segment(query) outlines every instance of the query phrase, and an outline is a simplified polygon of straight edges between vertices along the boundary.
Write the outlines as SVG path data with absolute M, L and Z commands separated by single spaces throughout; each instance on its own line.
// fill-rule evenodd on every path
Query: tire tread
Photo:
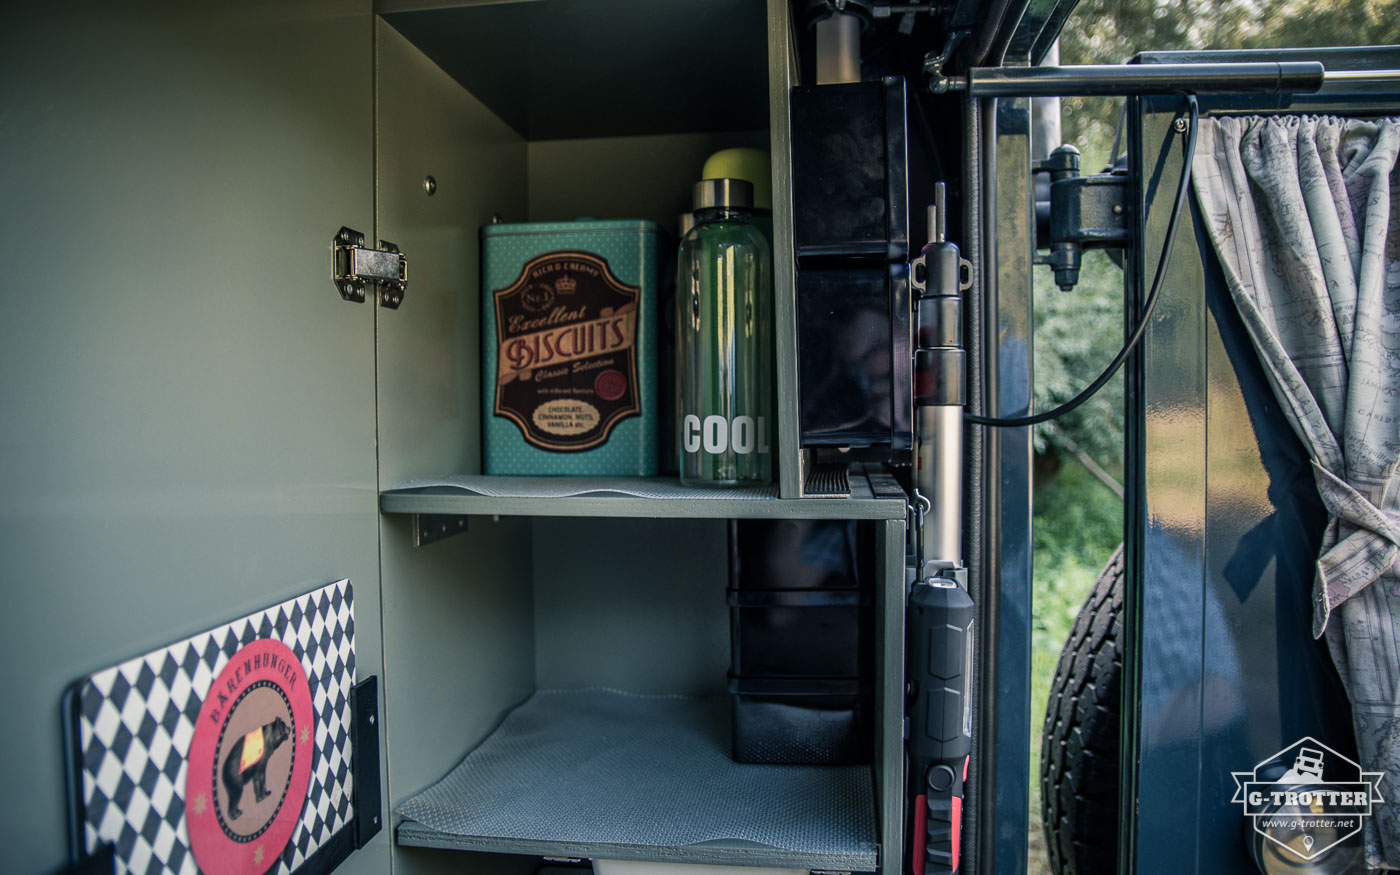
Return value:
M 1049 695 L 1043 732 L 1040 771 L 1042 798 L 1042 820 L 1052 871 L 1059 875 L 1092 875 L 1116 871 L 1118 847 L 1119 727 L 1124 560 L 1121 544 L 1097 579 L 1078 614 L 1058 662 Z

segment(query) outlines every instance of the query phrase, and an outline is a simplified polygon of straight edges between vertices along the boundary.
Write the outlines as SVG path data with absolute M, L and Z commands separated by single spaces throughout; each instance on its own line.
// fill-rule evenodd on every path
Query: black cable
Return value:
M 964 418 L 971 423 L 994 427 L 1023 427 L 1036 425 L 1059 417 L 1077 408 L 1100 390 L 1115 374 L 1142 339 L 1162 289 L 1180 218 L 1184 210 L 1190 180 L 1199 120 L 1199 108 L 1195 95 L 1188 94 L 1189 113 L 1188 132 L 1184 165 L 1154 278 L 1141 318 L 1134 332 L 1108 367 L 1087 387 L 1072 399 L 1048 411 L 1024 417 L 1010 418 L 984 417 L 967 413 Z

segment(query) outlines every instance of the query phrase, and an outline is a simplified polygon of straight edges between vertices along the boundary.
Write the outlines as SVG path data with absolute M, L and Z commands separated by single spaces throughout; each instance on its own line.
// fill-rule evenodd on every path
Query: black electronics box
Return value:
M 733 759 L 741 763 L 847 765 L 869 764 L 872 760 L 873 695 L 858 679 L 828 678 L 796 679 L 784 678 L 730 678 L 729 690 L 733 704 L 732 731 Z
M 800 421 L 803 447 L 856 447 L 889 446 L 892 451 L 907 450 L 911 445 L 911 334 L 909 268 L 907 262 L 842 269 L 803 269 L 797 275 L 797 308 L 800 396 Z
M 872 679 L 874 602 L 872 586 L 873 528 L 857 521 L 805 520 L 736 520 L 730 522 L 730 588 L 731 644 L 732 758 L 741 763 L 848 764 L 871 762 Z
M 909 283 L 909 218 L 906 84 L 899 76 L 876 81 L 793 88 L 791 98 L 792 156 L 801 444 L 806 449 L 860 449 L 867 461 L 894 461 L 911 447 L 911 309 Z
M 790 94 L 794 221 L 792 227 L 798 261 L 815 258 L 868 258 L 883 261 L 905 260 L 909 253 L 906 113 L 906 90 L 904 78 L 891 76 L 874 82 L 796 87 Z

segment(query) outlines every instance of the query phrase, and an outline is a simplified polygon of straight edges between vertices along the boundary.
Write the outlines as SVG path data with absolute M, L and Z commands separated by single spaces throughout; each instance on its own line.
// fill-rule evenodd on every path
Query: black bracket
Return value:
M 369 676 L 351 689 L 351 707 L 352 715 L 351 736 L 355 825 L 355 849 L 363 848 L 382 828 L 380 770 L 380 729 L 377 676 Z
M 466 532 L 468 528 L 468 516 L 428 514 L 413 514 L 413 543 L 416 548 Z

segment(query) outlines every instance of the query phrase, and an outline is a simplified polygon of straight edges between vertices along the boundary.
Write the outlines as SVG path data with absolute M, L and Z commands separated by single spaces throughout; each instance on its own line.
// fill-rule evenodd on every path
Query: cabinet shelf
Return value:
M 785 766 L 736 764 L 729 758 L 727 700 L 721 696 L 641 696 L 600 689 L 539 691 L 506 717 L 501 726 L 438 783 L 401 804 L 397 841 L 404 845 L 601 859 L 623 859 L 857 871 L 875 871 L 878 854 L 875 795 L 869 766 Z
M 387 513 L 451 515 L 647 517 L 660 518 L 758 518 L 903 519 L 907 510 L 903 493 L 888 475 L 856 469 L 851 472 L 851 495 L 847 498 L 811 498 L 784 500 L 777 497 L 777 486 L 705 490 L 687 487 L 674 478 L 604 478 L 562 477 L 552 478 L 461 475 L 410 481 L 381 493 L 381 509 Z

